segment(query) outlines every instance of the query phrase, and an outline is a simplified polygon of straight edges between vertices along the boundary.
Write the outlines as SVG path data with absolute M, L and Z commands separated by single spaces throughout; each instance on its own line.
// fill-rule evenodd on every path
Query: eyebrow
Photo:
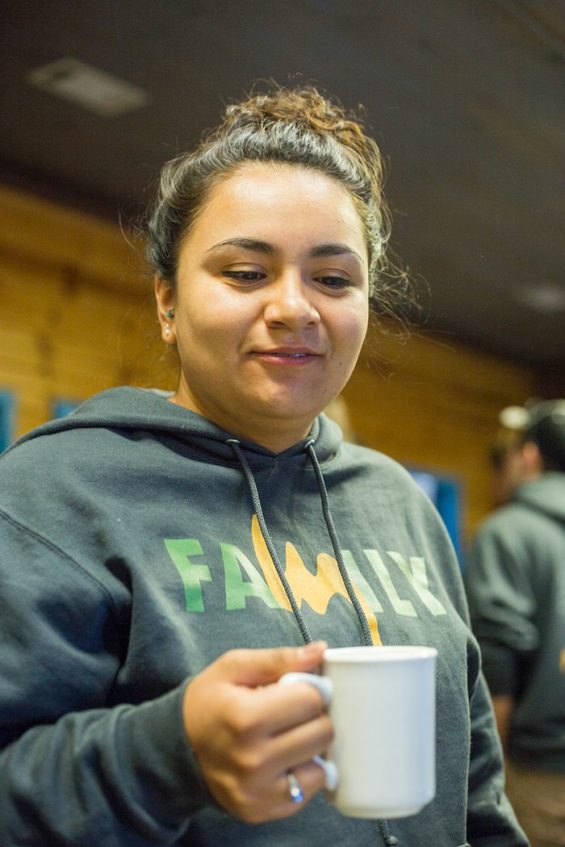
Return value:
M 353 249 L 343 244 L 337 243 L 327 243 L 316 247 L 309 253 L 313 257 L 333 256 L 340 255 L 351 255 L 362 261 L 363 261 L 362 257 Z
M 273 245 L 262 240 L 246 238 L 227 239 L 212 246 L 207 252 L 226 246 L 235 246 L 243 249 L 268 255 L 272 255 L 276 252 Z M 352 255 L 362 262 L 362 257 L 354 250 L 346 245 L 339 243 L 327 243 L 316 246 L 311 250 L 309 255 L 314 258 L 318 257 L 344 255 Z
M 233 238 L 231 239 L 227 239 L 216 244 L 207 250 L 207 252 L 226 246 L 233 246 L 255 252 L 266 254 L 274 254 L 275 251 L 273 245 L 267 242 L 261 240 L 245 238 Z

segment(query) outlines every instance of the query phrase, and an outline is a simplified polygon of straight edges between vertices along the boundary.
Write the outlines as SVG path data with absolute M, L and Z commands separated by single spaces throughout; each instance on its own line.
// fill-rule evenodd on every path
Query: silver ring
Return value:
M 291 801 L 296 804 L 303 802 L 304 798 L 303 790 L 300 783 L 295 775 L 292 771 L 288 771 L 287 774 L 288 788 Z

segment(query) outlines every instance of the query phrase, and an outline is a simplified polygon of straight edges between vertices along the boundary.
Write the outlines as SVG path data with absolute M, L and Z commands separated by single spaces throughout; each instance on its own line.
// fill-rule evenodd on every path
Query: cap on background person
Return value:
M 565 472 L 565 399 L 533 400 L 527 401 L 524 407 L 512 406 L 505 408 L 499 415 L 500 423 L 507 428 L 521 432 L 522 443 L 531 442 L 537 445 L 543 459 L 546 470 L 557 470 Z

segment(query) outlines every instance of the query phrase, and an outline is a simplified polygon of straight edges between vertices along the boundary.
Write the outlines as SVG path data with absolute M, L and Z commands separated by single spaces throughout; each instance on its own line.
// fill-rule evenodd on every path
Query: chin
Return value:
M 257 411 L 262 410 L 263 415 L 291 423 L 298 423 L 299 421 L 308 426 L 315 417 L 322 412 L 329 401 L 324 395 L 323 399 L 316 391 L 302 391 L 295 393 L 287 391 L 281 391 L 279 385 L 278 390 L 270 391 L 266 390 L 263 394 L 256 396 L 254 406 Z
M 313 409 L 312 408 L 304 409 L 294 407 L 290 409 L 276 409 L 274 415 L 282 424 L 288 424 L 289 428 L 293 427 L 306 433 L 308 432 L 313 421 L 322 410 L 317 408 Z M 298 441 L 301 436 L 298 436 L 297 439 Z

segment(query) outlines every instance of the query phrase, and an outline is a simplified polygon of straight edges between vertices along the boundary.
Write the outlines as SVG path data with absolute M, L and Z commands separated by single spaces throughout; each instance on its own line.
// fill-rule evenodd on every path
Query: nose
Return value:
M 277 328 L 285 328 L 294 331 L 317 325 L 320 321 L 320 316 L 312 300 L 312 293 L 300 274 L 294 270 L 282 275 L 269 286 L 267 292 L 268 297 L 264 314 L 265 320 L 270 327 Z

